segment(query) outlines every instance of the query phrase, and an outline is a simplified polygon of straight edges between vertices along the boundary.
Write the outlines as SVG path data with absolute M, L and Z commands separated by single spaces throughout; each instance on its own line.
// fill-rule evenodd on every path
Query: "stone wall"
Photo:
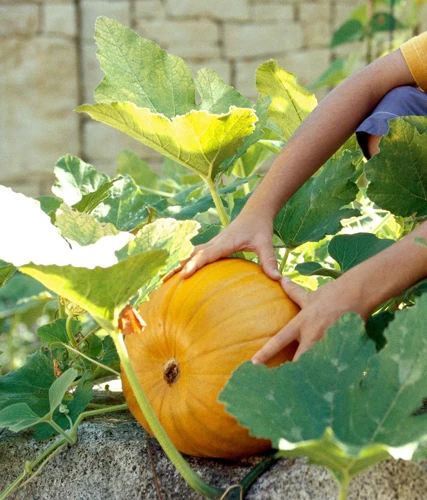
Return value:
M 308 2 L 297 0 L 0 0 L 0 182 L 33 197 L 50 191 L 54 163 L 65 153 L 77 155 L 110 174 L 115 172 L 115 160 L 120 151 L 127 148 L 139 153 L 155 167 L 160 165 L 159 155 L 104 125 L 96 123 L 72 110 L 82 102 L 93 102 L 93 90 L 102 78 L 96 57 L 96 48 L 93 38 L 95 18 L 100 15 L 111 17 L 134 29 L 143 36 L 156 42 L 169 51 L 184 58 L 195 71 L 202 67 L 212 67 L 230 84 L 249 97 L 255 97 L 254 72 L 261 63 L 273 57 L 289 71 L 296 74 L 303 85 L 311 82 L 327 67 L 333 56 L 328 47 L 333 32 L 348 16 L 355 6 L 354 0 L 312 0 Z

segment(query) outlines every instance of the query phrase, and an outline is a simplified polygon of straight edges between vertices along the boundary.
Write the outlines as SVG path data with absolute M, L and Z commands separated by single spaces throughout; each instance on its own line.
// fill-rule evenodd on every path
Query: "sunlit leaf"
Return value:
M 276 61 L 270 60 L 259 67 L 256 73 L 256 86 L 258 91 L 261 96 L 267 96 L 271 98 L 271 103 L 269 107 L 270 118 L 281 128 L 283 139 L 288 140 L 293 133 L 311 111 L 316 107 L 317 101 L 315 96 L 297 83 L 295 75 L 278 66 Z
M 329 234 L 335 234 L 341 227 L 341 220 L 359 214 L 357 210 L 345 207 L 354 200 L 358 192 L 358 188 L 354 181 L 355 169 L 354 163 L 360 155 L 346 151 L 339 159 L 332 158 L 327 162 L 319 174 L 308 180 L 290 199 L 275 219 L 274 228 L 276 233 L 288 248 L 294 248 L 308 241 L 319 241 Z
M 426 143 L 427 121 L 426 117 L 417 117 L 413 116 L 389 120 L 389 132 L 381 140 L 379 146 L 380 152 L 371 158 L 365 165 L 365 170 L 369 183 L 367 193 L 370 199 L 380 207 L 390 211 L 394 214 L 405 217 L 415 214 L 422 216 L 427 216 L 427 166 Z
M 329 329 L 324 339 L 318 342 L 296 362 L 287 363 L 273 370 L 247 362 L 238 368 L 219 397 L 233 415 L 256 436 L 271 439 L 273 446 L 283 450 L 285 455 L 307 455 L 313 462 L 327 466 L 337 480 L 344 483 L 374 464 L 389 457 L 410 459 L 427 438 L 427 414 L 418 415 L 417 411 L 425 396 L 425 378 L 427 374 L 427 343 L 426 339 L 427 297 L 423 296 L 413 308 L 398 312 L 386 331 L 387 345 L 377 353 L 374 343 L 366 336 L 362 320 L 354 314 L 348 314 Z

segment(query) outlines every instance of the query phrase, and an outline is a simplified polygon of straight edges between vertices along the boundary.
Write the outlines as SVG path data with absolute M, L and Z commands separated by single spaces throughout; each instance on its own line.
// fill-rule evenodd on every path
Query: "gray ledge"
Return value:
M 35 479 L 9 497 L 18 500 L 116 500 L 127 499 L 197 500 L 201 498 L 183 480 L 153 438 L 148 437 L 136 421 L 126 411 L 111 417 L 84 422 L 80 426 L 78 443 L 58 454 Z M 322 468 L 310 465 L 303 459 L 283 459 L 257 481 L 247 496 L 247 500 L 332 500 L 337 498 L 338 488 L 328 472 Z M 388 460 L 356 478 L 350 486 L 349 500 L 419 500 L 427 498 L 427 461 L 411 462 Z M 28 434 L 3 433 L 0 437 L 0 493 L 22 472 L 26 460 L 34 460 L 48 444 L 34 441 Z M 237 482 L 260 460 L 256 457 L 234 461 L 225 461 L 190 458 L 191 467 L 206 481 L 213 485 L 226 488 Z M 161 495 L 156 488 L 156 476 Z

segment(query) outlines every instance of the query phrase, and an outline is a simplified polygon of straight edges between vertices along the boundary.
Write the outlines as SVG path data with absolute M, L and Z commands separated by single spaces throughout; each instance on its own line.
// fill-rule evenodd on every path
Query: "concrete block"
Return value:
M 66 4 L 45 4 L 43 12 L 43 32 L 50 34 L 73 37 L 77 35 L 77 26 L 76 9 L 74 4 L 70 3 Z
M 297 50 L 301 48 L 303 44 L 303 36 L 301 28 L 298 24 L 287 21 L 273 23 L 264 23 L 238 24 L 226 23 L 224 37 L 224 50 L 227 58 L 245 58 L 265 56 L 268 57 L 275 54 Z
M 86 121 L 84 125 L 85 147 L 87 161 L 93 165 L 98 170 L 101 164 L 104 165 L 103 171 L 111 176 L 115 176 L 117 165 L 117 158 L 120 152 L 126 149 L 133 151 L 150 164 L 153 159 L 155 163 L 160 163 L 162 156 L 160 154 L 136 140 L 113 128 L 98 122 L 92 121 Z
M 141 22 L 145 20 L 158 19 L 165 19 L 166 15 L 166 10 L 164 5 L 161 0 L 136 0 L 135 4 L 135 17 L 137 22 Z
M 175 17 L 202 17 L 221 20 L 247 20 L 249 16 L 248 4 L 247 0 L 234 0 L 230 2 L 229 0 L 218 0 L 211 2 L 196 0 L 182 0 L 178 1 L 174 0 L 166 0 L 166 7 L 168 15 Z
M 170 47 L 170 52 L 173 52 L 174 43 L 218 43 L 219 39 L 219 32 L 217 24 L 208 20 L 203 20 L 173 21 L 167 20 L 165 21 L 150 21 L 138 22 L 137 26 L 137 30 L 140 35 L 153 41 L 165 48 Z
M 329 21 L 331 16 L 331 4 L 321 3 L 310 3 L 302 2 L 299 7 L 300 15 L 300 21 L 314 22 L 323 21 Z
M 130 5 L 128 0 L 81 0 L 81 17 L 82 25 L 81 29 L 82 33 L 82 38 L 86 40 L 93 40 L 94 36 L 95 24 L 96 18 L 100 16 L 105 16 L 116 20 L 126 26 L 130 26 Z
M 37 33 L 39 26 L 39 9 L 37 5 L 0 5 L 0 36 L 23 35 L 33 35 Z
M 201 496 L 193 491 L 183 480 L 153 438 L 147 436 L 145 432 L 127 413 L 123 412 L 83 423 L 79 429 L 78 444 L 65 449 L 52 460 L 35 479 L 12 495 L 12 500 L 54 500 L 64 498 L 68 500 L 93 500 L 154 499 L 160 497 L 169 500 L 201 500 Z M 304 458 L 281 460 L 256 481 L 245 498 L 249 500 L 334 500 L 339 495 L 337 486 L 327 471 L 319 467 L 308 465 Z M 379 500 L 423 500 L 427 489 L 426 461 L 410 462 L 388 460 L 355 478 L 349 488 L 348 500 L 374 499 Z M 22 472 L 25 461 L 33 459 L 46 448 L 47 443 L 36 443 L 29 435 L 3 433 L 0 438 L 0 492 Z M 210 484 L 224 489 L 239 482 L 263 457 L 250 457 L 239 460 L 218 460 L 190 458 L 189 463 L 195 472 Z
M 250 18 L 258 22 L 263 21 L 270 21 L 285 20 L 289 21 L 293 20 L 295 16 L 294 7 L 291 5 L 283 5 L 261 4 L 254 4 L 250 6 Z
M 332 34 L 329 22 L 324 20 L 314 20 L 312 21 L 303 23 L 304 39 L 304 46 L 308 48 L 322 47 L 329 48 L 331 38 Z
M 0 129 L 0 149 L 2 157 L 2 172 L 10 170 L 23 175 L 29 175 L 33 172 L 51 172 L 57 159 L 65 153 L 79 154 L 79 117 L 73 110 L 78 103 L 77 64 L 77 57 L 75 45 L 70 41 L 45 37 L 39 37 L 28 39 L 4 39 L 0 45 L 0 64 L 2 71 L 0 78 Z

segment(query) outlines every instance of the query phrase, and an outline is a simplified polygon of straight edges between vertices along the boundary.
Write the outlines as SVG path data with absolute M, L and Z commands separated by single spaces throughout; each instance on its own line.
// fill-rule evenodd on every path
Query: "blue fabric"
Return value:
M 387 93 L 371 113 L 360 125 L 356 131 L 356 136 L 360 147 L 367 158 L 369 158 L 366 145 L 367 134 L 381 136 L 387 134 L 389 127 L 388 120 L 402 116 L 427 116 L 427 94 L 423 91 L 415 87 L 409 86 L 402 86 L 394 89 Z

